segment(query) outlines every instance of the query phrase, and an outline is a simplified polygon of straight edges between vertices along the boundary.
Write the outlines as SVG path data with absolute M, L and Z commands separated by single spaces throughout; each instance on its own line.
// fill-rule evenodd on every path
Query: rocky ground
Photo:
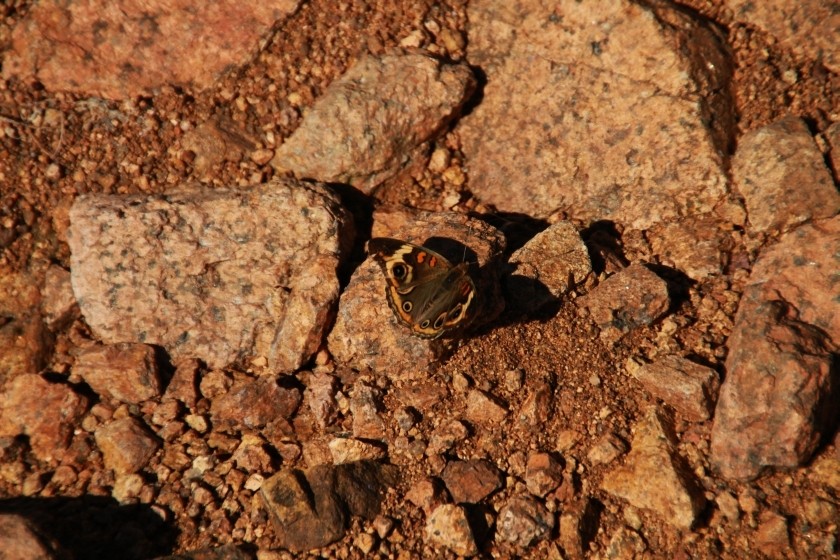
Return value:
M 3 3 L 0 42 L 0 545 L 8 558 L 520 557 L 525 558 L 828 558 L 838 556 L 840 271 L 840 16 L 830 2 L 665 1 L 457 2 L 216 2 L 199 11 L 182 2 L 20 2 Z M 477 290 L 468 320 L 440 339 L 418 338 L 398 322 L 386 299 L 384 270 L 364 252 L 371 237 L 391 237 L 427 246 L 468 269 Z

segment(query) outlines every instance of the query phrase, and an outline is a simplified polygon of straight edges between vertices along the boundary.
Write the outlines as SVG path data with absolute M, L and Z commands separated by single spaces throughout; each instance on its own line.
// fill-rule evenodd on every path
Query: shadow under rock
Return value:
M 113 498 L 97 496 L 83 496 L 78 498 L 59 497 L 55 498 L 27 498 L 23 497 L 0 500 L 0 513 L 12 513 L 27 519 L 39 534 L 56 543 L 59 548 L 56 558 L 91 559 L 115 558 L 139 560 L 169 554 L 175 546 L 179 532 L 177 528 L 166 523 L 147 504 L 121 505 Z

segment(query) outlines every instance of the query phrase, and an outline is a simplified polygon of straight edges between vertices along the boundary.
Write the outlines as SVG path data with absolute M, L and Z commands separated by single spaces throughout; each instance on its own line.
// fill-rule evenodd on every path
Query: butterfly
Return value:
M 417 336 L 432 339 L 466 324 L 476 292 L 475 284 L 469 275 L 466 263 L 452 264 L 440 254 L 425 247 L 391 238 L 373 238 L 368 242 L 367 251 L 380 265 L 386 278 L 386 294 L 389 305 L 400 323 L 407 327 Z

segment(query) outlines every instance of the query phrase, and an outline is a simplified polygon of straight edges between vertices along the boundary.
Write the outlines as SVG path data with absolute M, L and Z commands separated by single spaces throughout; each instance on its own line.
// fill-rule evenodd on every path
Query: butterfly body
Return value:
M 469 312 L 475 298 L 475 286 L 465 263 L 454 265 L 440 254 L 425 247 L 390 238 L 372 238 L 368 244 L 368 251 L 380 265 L 386 278 L 386 297 L 391 308 L 399 322 L 410 329 L 413 334 L 425 338 L 437 338 L 446 332 L 464 325 L 469 317 Z

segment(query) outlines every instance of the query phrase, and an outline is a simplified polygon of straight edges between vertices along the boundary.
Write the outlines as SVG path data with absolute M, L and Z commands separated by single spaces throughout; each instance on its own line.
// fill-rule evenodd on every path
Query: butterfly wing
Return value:
M 389 238 L 374 238 L 368 242 L 368 251 L 379 263 L 387 279 L 386 294 L 389 304 L 399 321 L 417 335 L 426 338 L 435 338 L 461 324 L 466 318 L 475 294 L 475 287 L 464 263 L 454 266 L 443 256 L 425 247 Z

